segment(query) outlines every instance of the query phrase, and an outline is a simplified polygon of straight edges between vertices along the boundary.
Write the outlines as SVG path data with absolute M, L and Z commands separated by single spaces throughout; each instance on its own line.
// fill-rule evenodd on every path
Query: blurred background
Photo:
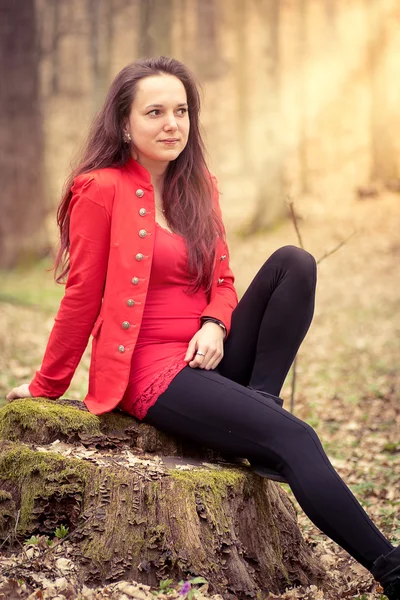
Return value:
M 302 245 L 320 261 L 315 319 L 298 357 L 294 412 L 316 427 L 334 464 L 389 537 L 400 539 L 400 151 L 400 0 L 19 0 L 0 0 L 0 177 L 0 406 L 11 387 L 30 380 L 39 367 L 64 287 L 55 285 L 51 268 L 57 241 L 55 214 L 64 181 L 84 139 L 91 119 L 102 104 L 108 85 L 119 70 L 134 58 L 163 54 L 179 58 L 193 70 L 203 89 L 202 121 L 211 170 L 217 175 L 238 291 L 240 296 L 264 261 L 277 247 L 288 244 Z M 87 389 L 88 348 L 66 396 L 83 399 Z M 301 525 L 314 544 L 322 540 L 306 518 Z M 293 389 L 290 375 L 283 391 L 286 407 Z M 301 240 L 287 207 L 293 203 Z M 335 561 L 348 560 L 335 545 Z M 354 573 L 347 578 L 350 586 L 360 580 Z
M 53 283 L 51 267 L 58 241 L 54 218 L 64 182 L 84 140 L 92 118 L 101 105 L 113 76 L 128 62 L 140 56 L 171 55 L 185 62 L 195 73 L 203 92 L 202 121 L 211 169 L 217 176 L 239 294 L 243 293 L 262 262 L 276 248 L 287 243 L 301 244 L 319 259 L 344 242 L 343 247 L 321 264 L 316 319 L 305 347 L 314 348 L 308 369 L 330 373 L 338 352 L 346 351 L 342 367 L 354 364 L 353 374 L 368 349 L 372 378 L 376 377 L 377 358 L 392 348 L 388 365 L 398 364 L 399 350 L 400 160 L 400 0 L 122 0 L 1 0 L 0 5 L 0 157 L 1 181 L 0 212 L 0 393 L 31 377 L 40 362 L 63 288 Z M 86 393 L 87 354 L 69 392 L 80 398 Z M 296 234 L 287 203 L 293 202 L 303 240 Z M 342 331 L 345 342 L 335 339 Z
M 400 0 L 22 0 L 1 0 L 1 173 L 2 187 L 0 237 L 0 267 L 10 268 L 45 252 L 54 244 L 54 215 L 63 182 L 96 110 L 101 106 L 111 80 L 121 68 L 136 57 L 163 54 L 181 59 L 193 70 L 204 90 L 202 120 L 212 169 L 220 180 L 225 211 L 231 227 L 245 234 L 263 230 L 284 215 L 288 193 L 296 198 L 306 195 L 318 198 L 321 204 L 347 202 L 356 195 L 374 196 L 383 188 L 400 192 Z

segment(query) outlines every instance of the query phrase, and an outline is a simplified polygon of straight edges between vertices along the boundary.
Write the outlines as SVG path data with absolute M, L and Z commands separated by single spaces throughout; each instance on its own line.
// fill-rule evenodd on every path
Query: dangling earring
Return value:
M 124 142 L 127 144 L 129 144 L 132 140 L 131 136 L 129 132 L 125 132 L 124 138 Z

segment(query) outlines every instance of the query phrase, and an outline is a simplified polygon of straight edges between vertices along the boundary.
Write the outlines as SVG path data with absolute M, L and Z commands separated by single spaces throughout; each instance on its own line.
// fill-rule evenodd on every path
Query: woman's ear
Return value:
M 125 119 L 122 124 L 122 134 L 123 140 L 125 143 L 129 143 L 132 141 L 132 137 L 130 133 L 129 123 L 129 119 Z

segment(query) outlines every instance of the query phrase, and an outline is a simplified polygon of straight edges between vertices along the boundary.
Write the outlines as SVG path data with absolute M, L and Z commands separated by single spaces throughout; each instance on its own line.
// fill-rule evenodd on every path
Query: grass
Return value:
M 8 304 L 18 307 L 24 307 L 38 310 L 48 314 L 53 314 L 56 310 L 64 292 L 64 287 L 60 285 L 55 284 L 53 277 L 53 271 L 50 271 L 52 264 L 49 259 L 45 259 L 30 267 L 8 271 L 0 270 L 1 289 L 0 296 L 0 304 Z
M 51 270 L 52 262 L 48 259 L 26 268 L 13 270 L 8 272 L 0 271 L 1 290 L 0 299 L 0 407 L 6 403 L 5 396 L 12 388 L 23 383 L 29 383 L 36 369 L 40 367 L 47 341 L 55 316 L 64 293 L 64 286 L 55 284 Z M 83 398 L 86 393 L 89 356 L 88 349 L 74 378 L 69 391 L 69 398 Z

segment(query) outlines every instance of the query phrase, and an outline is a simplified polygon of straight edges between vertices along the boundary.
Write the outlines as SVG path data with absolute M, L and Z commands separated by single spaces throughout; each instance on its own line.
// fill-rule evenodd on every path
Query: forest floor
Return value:
M 400 541 L 400 196 L 393 194 L 382 194 L 377 198 L 360 201 L 352 197 L 327 200 L 305 199 L 296 205 L 304 246 L 318 259 L 356 231 L 355 235 L 335 253 L 320 262 L 316 310 L 313 324 L 298 356 L 294 413 L 315 427 L 333 464 L 378 526 L 395 544 Z M 1 273 L 0 304 L 0 405 L 5 395 L 14 385 L 29 381 L 40 362 L 62 290 L 52 283 L 52 273 L 46 272 L 47 262 L 31 268 L 10 273 Z M 330 573 L 336 591 L 327 595 L 316 587 L 292 589 L 279 596 L 271 594 L 270 599 L 334 600 L 341 598 L 368 600 L 383 598 L 369 573 L 313 526 L 298 506 L 288 486 L 284 486 L 297 506 L 300 525 L 305 538 Z M 267 233 L 246 239 L 235 233 L 230 225 L 228 205 L 224 207 L 231 248 L 232 266 L 236 275 L 239 295 L 243 292 L 264 260 L 279 246 L 299 243 L 292 223 L 288 220 Z M 152 597 L 150 591 L 142 588 L 139 595 L 129 595 L 137 588 L 114 584 L 98 590 L 77 590 L 73 575 L 73 554 L 66 541 L 54 555 L 54 560 L 64 559 L 64 571 L 58 585 L 47 580 L 47 592 L 29 598 L 107 598 Z M 86 388 L 89 355 L 87 350 L 67 396 L 71 398 L 83 398 Z M 17 583 L 8 583 L 0 577 L 0 598 L 26 598 L 29 594 Z M 291 379 L 289 375 L 282 394 L 286 408 L 290 407 Z M 157 598 L 184 598 L 176 591 Z M 24 555 L 20 554 L 6 560 L 18 561 Z M 204 588 L 199 598 L 209 598 Z

